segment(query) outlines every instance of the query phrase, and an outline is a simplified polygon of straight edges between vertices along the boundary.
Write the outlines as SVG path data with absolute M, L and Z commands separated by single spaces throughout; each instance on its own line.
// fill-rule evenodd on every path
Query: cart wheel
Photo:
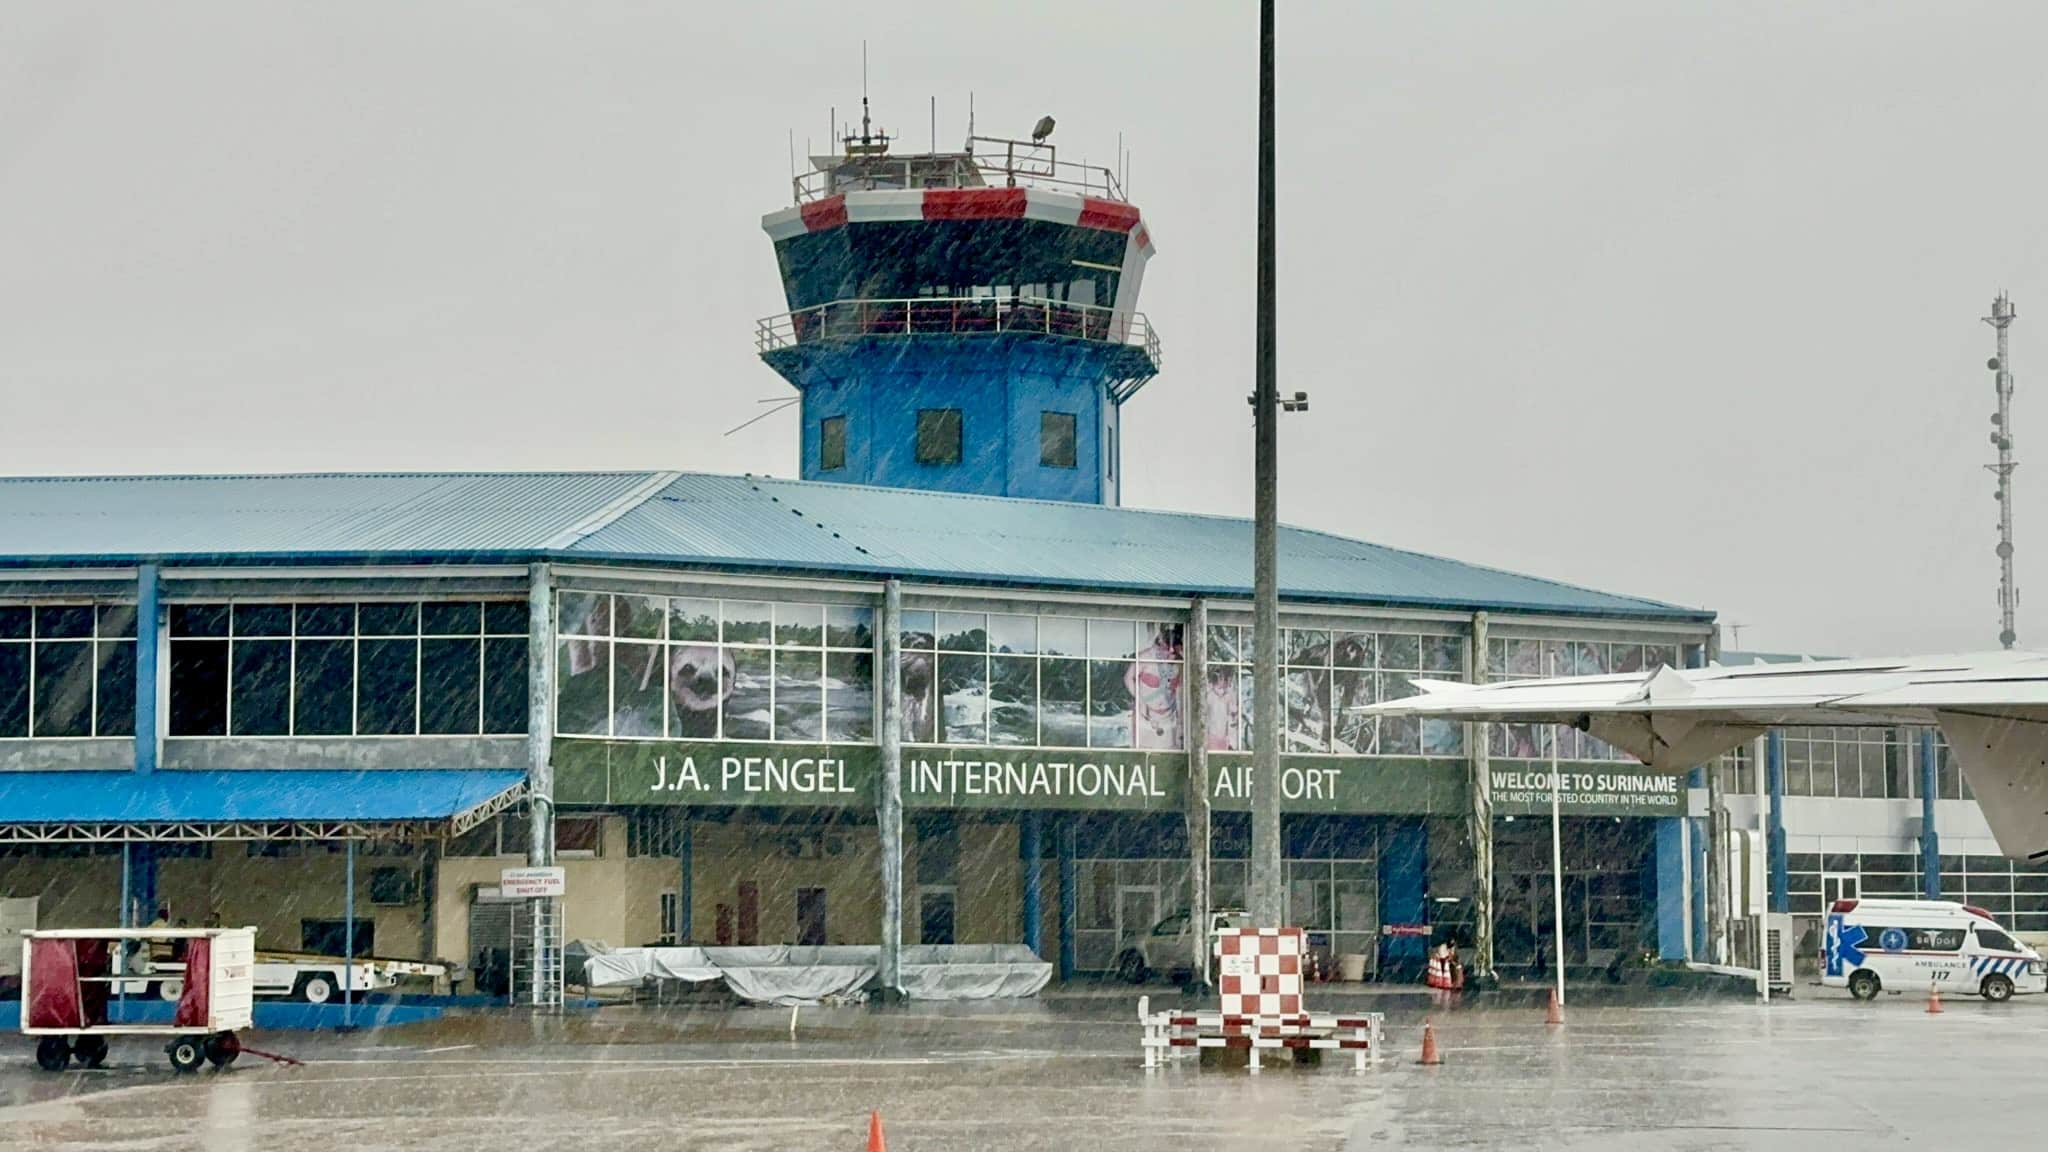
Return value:
M 60 1072 L 67 1066 L 70 1058 L 70 1043 L 62 1036 L 45 1036 L 38 1043 L 36 1057 L 38 1066 L 47 1072 Z
M 166 1047 L 173 1069 L 182 1074 L 197 1071 L 205 1059 L 205 1044 L 202 1038 L 197 1036 L 180 1036 L 171 1041 Z
M 238 1037 L 233 1032 L 222 1032 L 207 1038 L 204 1045 L 206 1059 L 213 1064 L 216 1069 L 223 1069 L 234 1062 L 241 1049 Z
M 77 1038 L 72 1045 L 72 1053 L 79 1063 L 89 1068 L 99 1068 L 104 1064 L 109 1048 L 106 1038 L 102 1036 L 85 1035 Z
M 326 1004 L 336 996 L 336 985 L 332 977 L 324 973 L 313 973 L 301 977 L 296 988 L 297 997 L 310 1004 L 319 1005 Z

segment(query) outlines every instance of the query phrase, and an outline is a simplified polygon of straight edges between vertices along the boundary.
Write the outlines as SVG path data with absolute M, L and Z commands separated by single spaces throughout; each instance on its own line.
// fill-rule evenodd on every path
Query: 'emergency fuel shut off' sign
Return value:
M 500 895 L 505 898 L 526 899 L 562 897 L 566 895 L 566 871 L 560 867 L 522 867 L 501 870 Z

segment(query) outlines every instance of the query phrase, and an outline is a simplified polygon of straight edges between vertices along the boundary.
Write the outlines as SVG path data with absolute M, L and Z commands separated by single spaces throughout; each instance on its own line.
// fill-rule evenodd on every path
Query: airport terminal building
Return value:
M 1287 914 L 1319 950 L 1387 979 L 1415 979 L 1431 935 L 1459 934 L 1508 974 L 1552 956 L 1548 760 L 1563 769 L 1564 962 L 1601 967 L 1620 954 L 1706 955 L 1701 777 L 1650 771 L 1575 731 L 1368 718 L 1358 708 L 1412 692 L 1415 678 L 1478 680 L 1694 666 L 1717 656 L 1713 614 L 1298 529 L 1281 533 L 1283 716 L 1251 709 L 1251 524 L 1213 516 L 1121 509 L 1121 409 L 1161 367 L 1161 340 L 1135 304 L 1155 240 L 1110 173 L 1062 164 L 1043 142 L 972 140 L 962 152 L 901 156 L 864 134 L 795 182 L 795 205 L 766 216 L 790 310 L 760 323 L 761 358 L 795 387 L 802 411 L 798 480 L 676 472 L 318 475 L 0 480 L 0 896 L 36 896 L 43 926 L 87 926 L 154 916 L 257 926 L 259 947 L 452 960 L 476 987 L 503 987 L 526 939 L 708 944 L 1027 943 L 1065 976 L 1115 971 L 1126 942 L 1189 906 L 1194 861 L 1207 859 L 1211 907 L 1245 903 L 1252 730 L 1269 721 L 1282 731 Z M 501 891 L 502 870 L 532 862 L 566 869 L 565 896 L 524 902 Z

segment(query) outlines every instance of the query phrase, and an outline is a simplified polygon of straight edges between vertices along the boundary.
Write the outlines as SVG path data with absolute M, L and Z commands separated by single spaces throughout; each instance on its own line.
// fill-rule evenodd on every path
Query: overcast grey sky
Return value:
M 1020 132 L 1051 112 L 1064 157 L 1112 163 L 1119 131 L 1133 150 L 1133 192 L 1160 245 L 1140 302 L 1163 334 L 1167 369 L 1126 411 L 1127 505 L 1249 513 L 1256 4 L 1213 0 L 963 4 L 96 3 L 8 0 L 0 8 L 0 473 L 649 467 L 795 474 L 793 411 L 724 437 L 787 387 L 754 357 L 753 322 L 784 309 L 760 215 L 788 204 L 788 132 L 823 143 L 829 107 L 856 108 L 865 36 L 879 121 L 922 148 L 937 95 L 941 143 L 958 144 L 972 90 L 984 133 Z M 2048 4 L 1283 3 L 1280 28 L 1281 386 L 1312 391 L 1313 412 L 1283 425 L 1282 516 L 1296 524 L 1723 612 L 1749 648 L 1866 652 L 1993 646 L 1996 624 L 1987 303 L 2001 286 L 2014 294 L 2019 458 L 2019 580 L 2048 604 L 2048 408 L 2030 401 L 2048 382 L 2048 163 L 2037 143 L 2048 102 Z M 2048 646 L 2048 618 L 2022 599 L 2021 639 Z

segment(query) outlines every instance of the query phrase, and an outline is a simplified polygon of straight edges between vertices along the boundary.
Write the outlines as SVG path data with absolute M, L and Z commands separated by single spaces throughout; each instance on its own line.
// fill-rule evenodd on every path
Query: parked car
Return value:
M 1188 978 L 1193 975 L 1193 943 L 1190 932 L 1191 913 L 1184 910 L 1157 922 L 1149 930 L 1135 938 L 1124 942 L 1116 958 L 1115 969 L 1118 977 L 1130 983 L 1141 983 L 1155 974 L 1164 974 L 1174 979 Z M 1251 927 L 1251 915 L 1243 910 L 1214 910 L 1210 916 L 1209 938 L 1223 930 Z

